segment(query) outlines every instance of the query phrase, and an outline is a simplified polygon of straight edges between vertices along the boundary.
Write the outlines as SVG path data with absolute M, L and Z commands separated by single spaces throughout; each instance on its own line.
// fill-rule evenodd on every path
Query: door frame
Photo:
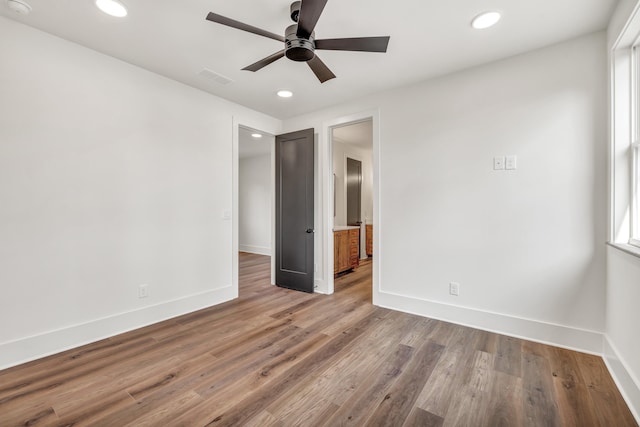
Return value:
M 380 113 L 378 108 L 348 115 L 342 116 L 323 122 L 321 129 L 322 133 L 319 150 L 322 158 L 322 164 L 327 166 L 322 168 L 322 205 L 323 244 L 324 260 L 323 267 L 325 280 L 326 292 L 331 295 L 334 291 L 334 279 L 333 275 L 334 259 L 334 244 L 333 233 L 334 219 L 333 214 L 334 210 L 333 195 L 333 147 L 332 132 L 333 128 L 370 120 L 372 121 L 373 139 L 372 159 L 373 173 L 373 251 L 375 255 L 372 261 L 372 291 L 373 305 L 379 301 L 380 278 L 380 261 L 383 255 L 381 250 L 380 227 L 381 222 L 380 205 Z
M 380 184 L 381 180 L 380 167 L 380 111 L 376 108 L 352 114 L 340 116 L 322 122 L 319 130 L 317 163 L 318 167 L 321 193 L 316 210 L 320 215 L 321 235 L 322 275 L 324 282 L 315 292 L 330 294 L 334 292 L 333 267 L 333 182 L 332 159 L 332 128 L 372 119 L 373 139 L 373 226 L 374 250 L 372 286 L 373 304 L 379 302 L 380 276 L 380 261 L 383 256 L 381 241 Z M 232 286 L 235 294 L 234 298 L 238 298 L 238 284 L 239 262 L 238 258 L 239 240 L 239 193 L 239 126 L 259 130 L 274 136 L 282 132 L 281 127 L 274 126 L 270 122 L 233 116 L 232 125 Z M 275 249 L 275 175 L 272 179 L 272 255 Z M 275 260 L 272 256 L 271 271 L 271 284 L 275 284 Z M 275 142 L 272 147 L 272 168 L 275 168 Z
M 271 171 L 275 171 L 275 135 L 281 133 L 281 129 L 270 126 L 264 122 L 254 122 L 245 118 L 239 118 L 233 115 L 232 124 L 232 234 L 232 286 L 235 294 L 234 298 L 237 298 L 239 294 L 239 259 L 238 255 L 239 251 L 239 131 L 240 127 L 249 128 L 267 134 L 274 137 L 270 150 L 271 156 Z M 273 256 L 275 252 L 275 176 L 272 172 L 270 187 L 271 191 L 271 285 L 275 285 L 275 257 Z

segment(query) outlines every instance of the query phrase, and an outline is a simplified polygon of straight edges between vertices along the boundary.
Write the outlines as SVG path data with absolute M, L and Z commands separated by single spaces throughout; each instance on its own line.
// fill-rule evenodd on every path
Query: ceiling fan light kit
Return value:
M 206 19 L 210 21 L 283 42 L 283 49 L 244 68 L 242 70 L 257 71 L 285 56 L 290 60 L 307 63 L 321 83 L 336 77 L 330 69 L 316 55 L 315 50 L 330 50 L 376 52 L 382 53 L 386 52 L 390 36 L 330 39 L 315 40 L 314 29 L 328 0 L 302 0 L 293 2 L 290 6 L 290 17 L 296 23 L 286 28 L 284 37 L 238 21 L 210 12 Z
M 304 62 L 311 60 L 315 55 L 314 51 L 315 49 L 315 42 L 314 37 L 315 33 L 313 33 L 307 38 L 302 38 L 297 36 L 298 25 L 295 24 L 288 27 L 285 32 L 285 56 L 293 61 Z

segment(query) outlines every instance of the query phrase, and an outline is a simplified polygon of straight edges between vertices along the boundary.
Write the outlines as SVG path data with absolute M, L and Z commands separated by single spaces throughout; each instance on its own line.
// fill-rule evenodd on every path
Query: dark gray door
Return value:
M 276 285 L 305 292 L 313 292 L 314 288 L 313 272 L 314 256 L 314 129 L 309 129 L 276 136 Z
M 349 158 L 347 158 L 347 224 L 353 226 L 361 224 L 361 197 L 362 175 L 362 165 L 360 161 Z

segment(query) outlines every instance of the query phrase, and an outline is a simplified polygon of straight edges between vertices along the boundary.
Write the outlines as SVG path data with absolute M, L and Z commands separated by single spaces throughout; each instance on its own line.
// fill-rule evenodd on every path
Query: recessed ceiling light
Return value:
M 501 13 L 494 11 L 485 12 L 477 16 L 473 19 L 471 24 L 473 28 L 478 29 L 485 29 L 491 27 L 497 23 L 501 18 Z
M 286 98 L 292 97 L 293 93 L 291 91 L 287 90 L 281 90 L 277 92 L 277 94 L 279 97 Z
M 15 12 L 22 15 L 28 15 L 31 11 L 32 9 L 30 5 L 25 2 L 21 0 L 7 0 L 7 4 L 9 8 L 10 9 Z
M 125 5 L 121 2 L 117 0 L 95 0 L 95 3 L 98 8 L 105 13 L 115 17 L 123 17 L 127 16 L 127 10 Z
M 257 133 L 253 133 L 250 135 L 254 138 L 262 138 L 262 134 Z

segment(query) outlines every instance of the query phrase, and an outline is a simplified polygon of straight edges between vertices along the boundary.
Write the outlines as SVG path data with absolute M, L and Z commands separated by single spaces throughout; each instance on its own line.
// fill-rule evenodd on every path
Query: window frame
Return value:
M 610 109 L 609 172 L 609 216 L 608 245 L 640 258 L 640 3 L 638 3 L 624 24 L 621 23 L 619 34 L 609 44 Z
M 631 211 L 630 233 L 629 244 L 634 246 L 640 248 L 640 210 L 639 212 L 640 203 L 640 140 L 635 139 L 631 146 L 631 156 L 632 160 L 631 175 Z M 640 118 L 636 115 L 634 115 L 636 122 L 640 122 Z
M 631 47 L 631 112 L 631 130 L 630 159 L 631 163 L 630 174 L 630 213 L 631 217 L 628 244 L 640 248 L 640 211 L 638 210 L 640 206 L 640 188 L 639 184 L 640 180 L 640 77 L 640 34 L 633 43 Z

